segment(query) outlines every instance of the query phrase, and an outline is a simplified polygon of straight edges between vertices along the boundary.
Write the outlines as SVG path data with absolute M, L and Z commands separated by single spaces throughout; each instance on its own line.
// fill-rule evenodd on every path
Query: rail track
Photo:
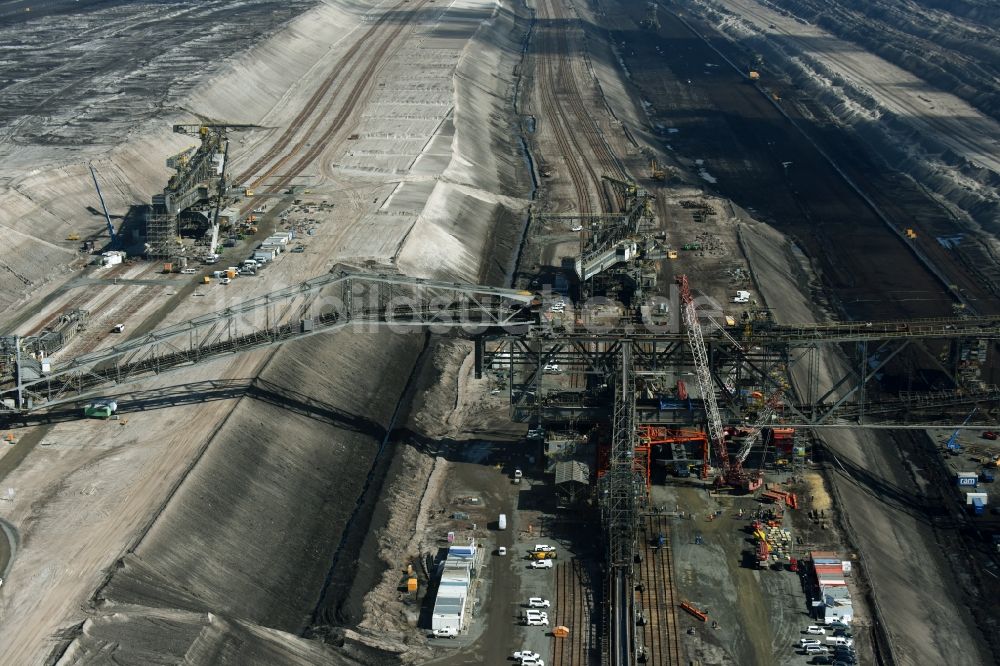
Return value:
M 593 597 L 589 592 L 589 584 L 585 568 L 578 559 L 574 558 L 570 561 L 560 563 L 556 568 L 556 626 L 561 625 L 569 629 L 569 637 L 555 640 L 553 664 L 557 666 L 585 666 L 594 663 L 595 632 L 592 622 Z
M 597 183 L 596 174 L 585 159 L 581 168 L 581 157 L 583 153 L 572 133 L 566 131 L 569 126 L 568 119 L 556 95 L 563 77 L 563 62 L 567 56 L 567 46 L 564 32 L 557 28 L 547 27 L 540 31 L 542 37 L 539 41 L 541 65 L 537 88 L 541 95 L 543 114 L 548 121 L 569 174 L 576 196 L 578 211 L 583 215 L 593 214 L 588 177 L 590 182 Z M 541 2 L 540 8 L 547 14 L 542 20 L 550 20 L 558 16 L 554 1 Z
M 599 127 L 593 111 L 584 103 L 584 96 L 576 79 L 566 61 L 569 55 L 565 32 L 561 32 L 561 38 L 563 42 L 561 53 L 565 54 L 565 58 L 561 61 L 560 66 L 566 65 L 566 70 L 561 78 L 567 89 L 570 108 L 576 120 L 576 126 L 582 130 L 592 151 L 601 167 L 611 175 L 618 177 L 624 176 L 619 165 L 619 162 Z
M 640 533 L 644 541 L 642 562 L 636 567 L 636 573 L 641 584 L 641 591 L 636 591 L 635 602 L 646 621 L 638 630 L 639 644 L 646 649 L 646 664 L 658 666 L 677 666 L 681 664 L 680 647 L 676 617 L 676 598 L 672 577 L 672 550 L 670 546 L 669 523 L 665 517 L 653 514 L 644 517 L 641 524 L 643 528 Z M 657 536 L 664 534 L 666 544 L 662 547 L 656 545 Z
M 265 193 L 273 193 L 285 187 L 311 163 L 327 146 L 329 140 L 342 129 L 361 101 L 361 93 L 370 85 L 375 74 L 384 64 L 384 59 L 389 50 L 400 43 L 397 38 L 429 0 L 422 0 L 406 10 L 401 9 L 408 0 L 403 0 L 379 17 L 375 22 L 351 47 L 344 55 L 339 66 L 326 77 L 304 106 L 269 150 L 235 178 L 237 182 L 247 183 L 250 188 L 260 187 L 297 156 L 301 155 L 275 182 L 265 186 Z M 335 81 L 350 81 L 360 71 L 360 75 L 346 96 L 345 102 L 330 120 L 331 109 L 342 93 L 340 89 L 327 96 Z M 319 137 L 315 136 L 323 121 L 331 121 Z M 390 19 L 398 21 L 390 30 L 383 30 Z M 371 45 L 381 31 L 384 35 L 372 50 Z M 304 133 L 299 130 L 311 117 L 311 122 Z M 328 98 L 321 111 L 316 112 L 324 98 Z M 247 204 L 246 209 L 252 208 L 253 204 Z M 299 140 L 291 143 L 297 135 Z
M 539 50 L 543 53 L 538 84 L 544 116 L 549 122 L 560 153 L 563 158 L 577 198 L 579 212 L 583 215 L 595 214 L 595 208 L 591 197 L 596 187 L 600 212 L 611 212 L 621 209 L 623 202 L 605 188 L 600 172 L 620 177 L 624 176 L 620 163 L 599 127 L 594 115 L 595 109 L 589 109 L 573 70 L 567 30 L 562 27 L 546 27 L 540 30 Z M 539 19 L 545 21 L 571 21 L 574 15 L 564 16 L 555 0 L 545 0 L 539 7 L 542 15 Z

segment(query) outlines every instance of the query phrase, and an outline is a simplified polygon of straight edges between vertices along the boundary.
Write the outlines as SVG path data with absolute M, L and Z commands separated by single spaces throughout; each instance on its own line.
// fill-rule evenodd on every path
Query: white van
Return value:
M 842 636 L 827 636 L 826 639 L 826 644 L 829 645 L 842 646 L 846 646 L 851 647 L 854 643 L 853 639 Z
M 498 520 L 498 530 L 505 530 L 507 527 L 507 519 L 506 514 L 500 513 Z

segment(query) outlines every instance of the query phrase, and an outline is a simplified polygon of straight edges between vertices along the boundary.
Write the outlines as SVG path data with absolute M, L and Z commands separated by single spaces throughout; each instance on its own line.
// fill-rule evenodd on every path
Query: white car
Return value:
M 543 368 L 543 374 L 556 374 L 560 373 L 560 369 L 559 365 L 555 364 L 546 364 Z
M 806 639 L 804 638 L 800 640 L 800 647 L 804 648 L 811 646 L 819 646 L 821 645 L 820 641 L 813 639 Z
M 553 552 L 557 550 L 554 546 L 545 544 L 536 544 L 533 549 L 533 552 Z
M 549 622 L 547 617 L 526 617 L 524 624 L 527 626 L 548 626 Z
M 544 661 L 540 657 L 536 658 L 522 659 L 520 663 L 523 666 L 544 666 Z
M 571 231 L 576 232 L 582 231 L 583 229 L 582 225 L 573 225 L 575 226 L 571 227 Z
M 829 653 L 826 647 L 813 645 L 809 645 L 804 647 L 805 654 L 810 655 L 824 655 Z
M 549 559 L 544 559 L 542 560 L 535 560 L 531 562 L 530 567 L 534 569 L 549 569 L 553 568 L 553 560 Z
M 453 627 L 443 627 L 445 628 L 434 629 L 432 633 L 434 637 L 441 637 L 454 638 L 458 635 L 458 631 Z
M 824 628 L 815 625 L 811 625 L 806 628 L 805 633 L 815 635 L 825 635 L 826 632 Z
M 546 599 L 538 597 L 529 598 L 527 605 L 531 608 L 550 608 L 550 601 Z
M 220 283 L 220 284 L 227 285 L 231 283 L 232 279 L 228 277 L 221 278 Z
M 520 661 L 527 660 L 537 660 L 541 658 L 540 654 L 529 650 L 521 650 L 513 653 L 513 659 Z

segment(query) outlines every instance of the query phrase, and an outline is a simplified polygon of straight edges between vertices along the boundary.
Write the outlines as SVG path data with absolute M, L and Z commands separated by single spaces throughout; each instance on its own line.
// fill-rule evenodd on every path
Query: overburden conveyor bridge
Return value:
M 709 318 L 702 324 L 704 351 L 693 349 L 688 323 L 651 326 L 625 313 L 608 326 L 564 326 L 547 316 L 547 296 L 502 288 L 384 274 L 337 271 L 164 328 L 136 336 L 120 344 L 72 358 L 42 358 L 33 337 L 0 336 L 0 419 L 13 423 L 30 415 L 91 397 L 217 359 L 326 333 L 332 334 L 323 344 L 337 344 L 337 330 L 363 334 L 389 329 L 465 336 L 475 341 L 476 374 L 492 371 L 508 378 L 513 417 L 536 425 L 572 419 L 608 423 L 611 434 L 609 466 L 598 485 L 606 553 L 605 617 L 602 649 L 607 664 L 636 664 L 633 564 L 639 550 L 637 525 L 646 500 L 645 476 L 636 464 L 640 425 L 669 421 L 673 415 L 647 405 L 637 389 L 639 381 L 659 373 L 688 374 L 703 362 L 711 394 L 691 397 L 688 408 L 703 423 L 709 397 L 730 422 L 741 422 L 747 409 L 743 385 L 785 392 L 781 422 L 796 427 L 975 427 L 995 421 L 1000 400 L 998 387 L 966 380 L 947 359 L 972 346 L 992 350 L 1000 335 L 1000 316 L 889 322 L 853 322 L 810 325 L 723 326 Z M 904 353 L 934 370 L 937 381 L 888 392 L 878 380 Z M 551 399 L 542 388 L 543 369 L 554 366 L 585 377 L 588 388 Z M 840 358 L 841 373 L 821 372 L 827 354 Z M 197 394 L 202 382 L 190 386 Z

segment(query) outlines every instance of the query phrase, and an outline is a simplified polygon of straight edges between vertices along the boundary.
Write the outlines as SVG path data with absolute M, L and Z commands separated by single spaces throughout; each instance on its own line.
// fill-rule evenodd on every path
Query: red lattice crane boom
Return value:
M 680 300 L 689 343 L 693 354 L 697 379 L 705 410 L 709 440 L 718 452 L 722 465 L 721 475 L 717 478 L 717 482 L 746 491 L 756 490 L 762 484 L 759 475 L 751 476 L 744 470 L 743 463 L 748 455 L 753 441 L 763 424 L 754 427 L 753 437 L 749 438 L 737 457 L 730 458 L 727 448 L 724 431 L 712 381 L 707 350 L 687 276 L 680 275 L 675 278 L 680 291 Z M 769 401 L 764 410 L 768 419 L 776 403 Z

